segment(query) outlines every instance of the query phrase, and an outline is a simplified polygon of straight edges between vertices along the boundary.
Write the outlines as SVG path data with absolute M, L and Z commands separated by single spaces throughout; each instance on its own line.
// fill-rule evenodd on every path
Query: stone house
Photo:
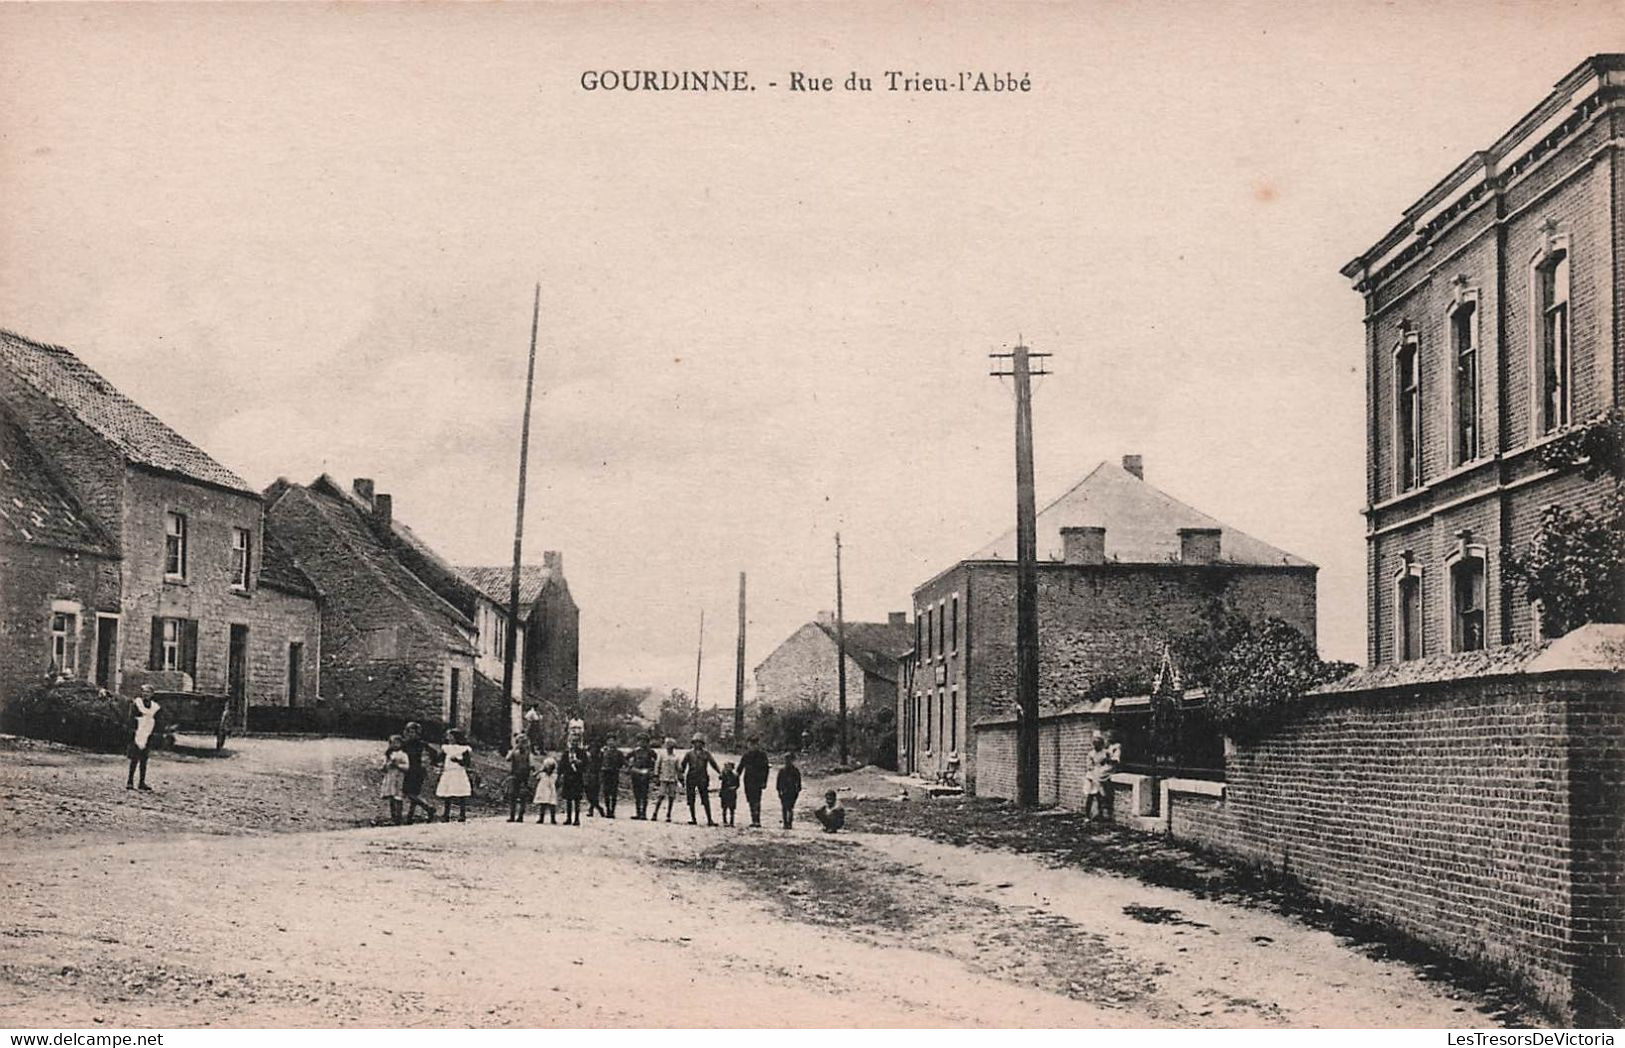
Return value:
M 800 627 L 754 668 L 755 701 L 783 710 L 811 704 L 833 711 L 839 704 L 839 662 L 836 624 L 832 613 L 820 612 L 814 621 Z M 844 624 L 848 710 L 896 708 L 899 657 L 911 647 L 912 639 L 905 612 L 892 612 L 886 622 L 848 622 Z
M 2 661 L 26 678 L 51 665 L 115 690 L 129 691 L 141 683 L 227 695 L 240 725 L 251 705 L 296 705 L 314 700 L 320 684 L 318 604 L 294 566 L 268 558 L 262 500 L 244 481 L 124 395 L 67 350 L 0 331 L 0 408 L 6 415 L 7 446 L 25 474 L 11 480 L 13 520 L 0 585 L 6 637 L 25 648 Z M 49 623 L 49 646 L 38 637 L 35 621 Z
M 325 721 L 332 726 L 371 733 L 397 730 L 406 720 L 471 729 L 473 721 L 476 642 L 474 621 L 406 564 L 401 549 L 416 544 L 420 557 L 433 552 L 393 520 L 393 497 L 373 491 L 371 483 L 361 479 L 349 490 L 325 473 L 306 486 L 280 479 L 265 491 L 266 514 L 279 542 L 322 597 L 321 644 Z M 425 574 L 424 560 L 412 559 Z
M 1619 307 L 1625 295 L 1621 210 L 1625 205 L 1625 168 L 1617 145 L 1625 136 L 1625 54 L 1590 57 L 1565 76 L 1537 106 L 1488 147 L 1473 154 L 1412 204 L 1392 230 L 1342 269 L 1364 299 L 1367 390 L 1367 499 L 1368 657 L 1373 665 L 1539 638 L 1539 614 L 1503 575 L 1503 555 L 1530 542 L 1546 505 L 1595 508 L 1612 496 L 1618 478 L 1586 479 L 1578 470 L 1547 462 L 1547 451 L 1593 421 L 1619 411 L 1623 372 Z
M 575 707 L 579 688 L 579 611 L 563 571 L 563 554 L 558 551 L 544 551 L 542 565 L 521 565 L 518 640 L 515 655 L 515 692 L 526 705 L 536 705 L 549 723 L 558 722 Z M 511 566 L 463 566 L 456 570 L 480 592 L 476 613 L 481 653 L 478 672 L 485 686 L 494 689 L 499 702 L 510 594 Z
M 1313 641 L 1316 635 L 1316 566 L 1215 520 L 1146 483 L 1140 456 L 1125 456 L 1121 464 L 1101 463 L 1077 485 L 1037 513 L 1037 564 L 1041 710 L 1052 712 L 1075 707 L 1104 693 L 1144 686 L 1159 669 L 1170 638 L 1207 623 L 1220 610 L 1254 620 L 1281 618 Z M 979 723 L 994 728 L 1013 718 L 1015 698 L 1015 531 L 1011 531 L 916 588 L 913 654 L 902 662 L 903 689 L 897 711 L 899 767 L 931 778 L 940 774 L 953 754 L 960 759 L 967 787 L 982 793 L 1015 779 L 1009 749 L 997 747 L 994 767 L 978 770 Z

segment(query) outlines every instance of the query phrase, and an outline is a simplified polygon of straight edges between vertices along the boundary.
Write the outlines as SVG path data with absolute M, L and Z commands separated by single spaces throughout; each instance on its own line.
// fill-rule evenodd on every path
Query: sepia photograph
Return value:
M 1239 1030 L 1410 1031 L 1409 1044 L 1610 1045 L 1625 1019 L 1625 14 L 1621 0 L 902 2 L 0 3 L 0 1023 L 15 1044 L 141 1048 L 309 1029 L 381 1046 L 407 1031 L 887 1030 L 1133 1030 L 1160 1039 Z

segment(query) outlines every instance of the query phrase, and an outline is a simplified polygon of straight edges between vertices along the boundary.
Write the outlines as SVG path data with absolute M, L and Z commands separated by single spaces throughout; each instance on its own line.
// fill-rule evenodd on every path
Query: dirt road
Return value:
M 1343 1026 L 1435 1026 L 1483 1021 L 1470 1002 L 1398 963 L 1372 960 L 1285 918 L 1083 870 L 1047 868 L 1029 857 L 929 841 L 914 836 L 735 830 L 591 819 L 582 827 L 517 825 L 490 816 L 461 824 L 271 834 L 298 825 L 269 815 L 243 833 L 180 810 L 180 764 L 166 766 L 168 790 L 125 804 L 122 786 L 56 769 L 85 793 L 82 806 L 108 805 L 100 835 L 82 821 L 72 833 L 22 833 L 2 864 L 8 906 L 0 920 L 0 1026 L 644 1025 L 755 1026 Z M 244 741 L 243 776 L 205 768 L 186 773 L 249 781 L 239 800 L 266 794 L 272 811 L 302 811 L 253 768 L 313 766 L 372 761 L 372 745 Z M 39 809 L 51 794 L 12 767 L 0 776 L 8 829 L 27 830 L 13 812 Z

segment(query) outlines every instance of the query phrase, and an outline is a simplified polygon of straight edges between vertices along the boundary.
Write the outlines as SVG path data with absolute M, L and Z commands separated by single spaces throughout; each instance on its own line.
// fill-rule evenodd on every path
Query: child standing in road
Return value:
M 522 733 L 515 733 L 512 738 L 510 751 L 506 755 L 509 765 L 509 772 L 505 787 L 505 796 L 509 806 L 509 822 L 522 822 L 525 818 L 527 803 L 530 796 L 531 750 L 528 737 Z
M 725 762 L 719 781 L 719 795 L 723 825 L 728 826 L 735 825 L 735 815 L 740 778 L 733 762 Z
M 557 824 L 556 816 L 558 797 L 558 792 L 556 780 L 557 764 L 551 756 L 545 756 L 541 763 L 537 778 L 533 800 L 538 809 L 538 824 L 542 824 L 544 820 L 553 825 Z
M 403 737 L 397 734 L 389 737 L 382 769 L 383 774 L 380 786 L 380 798 L 388 800 L 393 824 L 400 825 L 403 820 L 403 808 L 406 798 L 404 786 L 406 773 L 410 765 L 409 757 L 403 748 Z
M 466 822 L 466 811 L 467 801 L 472 792 L 469 768 L 472 762 L 472 750 L 464 741 L 461 731 L 457 729 L 448 729 L 447 734 L 448 741 L 440 748 L 444 765 L 436 790 L 436 795 L 443 800 L 444 806 L 442 822 L 449 821 L 453 802 L 457 804 L 460 822 Z
M 649 821 L 658 820 L 662 803 L 666 804 L 666 821 L 671 821 L 680 782 L 682 760 L 675 752 L 676 740 L 668 737 L 665 741 L 665 750 L 657 758 L 654 775 L 659 789 L 654 810 Z
M 776 788 L 780 798 L 783 824 L 784 829 L 793 829 L 794 810 L 802 785 L 801 774 L 795 763 L 795 754 L 792 750 L 785 755 L 784 764 L 778 771 L 775 782 Z

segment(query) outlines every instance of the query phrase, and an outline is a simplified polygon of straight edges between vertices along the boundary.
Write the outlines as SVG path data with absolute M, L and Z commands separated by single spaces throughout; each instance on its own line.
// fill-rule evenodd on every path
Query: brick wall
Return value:
M 1228 760 L 1223 799 L 1174 795 L 1160 815 L 1168 832 L 1182 839 L 1289 874 L 1316 895 L 1510 978 L 1567 1021 L 1617 1021 L 1625 1000 L 1625 709 L 1620 673 L 1569 671 L 1493 675 L 1310 697 L 1298 714 L 1260 740 L 1238 742 Z
M 1104 728 L 1103 718 L 1090 714 L 1069 714 L 1042 718 L 1040 725 L 1039 799 L 1041 804 L 1057 804 L 1064 807 L 1082 808 L 1085 800 L 1086 755 L 1091 748 L 1093 733 Z M 976 745 L 979 761 L 979 771 L 975 792 L 979 796 L 1014 800 L 1016 794 L 1015 769 L 1015 728 L 1013 722 L 980 725 L 976 730 Z

